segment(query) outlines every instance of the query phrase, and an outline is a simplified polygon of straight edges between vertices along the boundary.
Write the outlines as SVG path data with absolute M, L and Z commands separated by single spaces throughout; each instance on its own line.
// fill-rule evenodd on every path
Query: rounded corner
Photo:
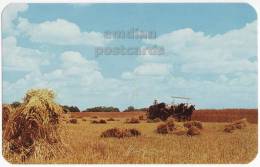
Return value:
M 2 151 L 2 155 L 1 153 L 2 159 L 2 160 L 5 164 L 14 165 L 12 164 L 16 164 L 6 158 L 4 155 L 3 150 Z
M 259 151 L 258 153 L 258 149 L 255 155 L 252 159 L 247 162 L 247 164 L 252 164 L 256 163 L 257 164 L 257 162 L 256 162 L 258 158 L 259 161 L 258 155 Z
M 256 16 L 256 21 L 258 17 L 258 15 L 255 5 L 254 7 L 254 3 L 253 5 L 250 1 L 247 1 L 242 3 L 242 4 L 246 5 L 251 8 L 254 12 Z
M 5 4 L 1 12 L 1 17 L 3 21 L 3 14 L 7 7 L 11 5 L 12 4 L 16 4 L 12 2 L 8 2 L 10 3 Z

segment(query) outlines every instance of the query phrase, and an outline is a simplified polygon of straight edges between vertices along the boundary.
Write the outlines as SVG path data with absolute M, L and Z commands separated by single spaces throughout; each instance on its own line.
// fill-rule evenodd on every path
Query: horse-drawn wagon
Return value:
M 154 104 L 150 106 L 147 113 L 147 117 L 150 119 L 160 118 L 161 120 L 165 120 L 169 117 L 171 117 L 175 118 L 180 121 L 183 120 L 191 120 L 191 118 L 192 114 L 195 109 L 195 105 L 192 105 L 187 102 L 185 103 L 174 104 L 159 103 L 155 100 Z M 176 97 L 172 97 L 175 98 L 189 99 L 190 98 Z

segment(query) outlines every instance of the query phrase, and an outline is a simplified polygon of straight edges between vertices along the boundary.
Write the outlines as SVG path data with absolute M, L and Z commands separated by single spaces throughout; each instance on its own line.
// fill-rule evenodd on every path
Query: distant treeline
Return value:
M 110 106 L 111 107 L 100 106 L 96 107 L 88 108 L 82 111 L 83 112 L 120 112 L 119 108 Z M 77 106 L 73 106 L 61 105 L 62 108 L 65 113 L 70 112 L 80 112 L 80 110 Z M 132 106 L 128 106 L 130 107 L 126 107 L 128 108 L 122 111 L 123 112 L 144 112 L 148 110 L 147 108 L 143 108 L 137 109 Z M 22 104 L 19 102 L 14 102 L 10 105 L 14 108 L 16 108 L 20 106 Z
M 63 110 L 65 113 L 70 112 L 80 112 L 79 108 L 75 106 L 68 106 L 64 105 L 63 107 L 62 105 Z
M 122 111 L 125 112 L 144 112 L 148 110 L 148 108 L 144 108 L 136 109 L 132 106 L 130 106 L 126 109 Z
M 114 107 L 110 106 L 112 107 L 99 106 L 99 107 L 88 108 L 82 112 L 120 112 L 120 110 L 118 108 Z
M 83 111 L 84 112 L 120 112 L 119 108 L 113 107 L 112 106 L 110 107 L 101 106 L 97 107 L 89 108 Z M 147 108 L 144 108 L 136 109 L 132 106 L 130 106 L 126 109 L 122 111 L 125 112 L 140 112 L 147 111 Z

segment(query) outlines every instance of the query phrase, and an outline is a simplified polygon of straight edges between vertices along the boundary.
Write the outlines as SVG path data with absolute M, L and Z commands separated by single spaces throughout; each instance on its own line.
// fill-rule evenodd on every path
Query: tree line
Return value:
M 100 106 L 96 107 L 88 108 L 82 111 L 83 112 L 120 112 L 119 108 L 111 106 L 108 107 L 104 106 Z M 73 106 L 61 105 L 62 108 L 65 113 L 70 112 L 81 112 L 79 108 L 77 106 Z M 147 108 L 143 108 L 137 109 L 133 106 L 130 106 L 128 107 L 124 110 L 121 112 L 136 112 L 147 111 Z M 14 102 L 10 105 L 15 108 L 20 106 L 22 104 L 19 102 Z

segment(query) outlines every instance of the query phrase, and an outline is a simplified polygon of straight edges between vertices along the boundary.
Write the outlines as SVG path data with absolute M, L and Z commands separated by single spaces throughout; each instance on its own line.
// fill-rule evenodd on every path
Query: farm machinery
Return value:
M 163 102 L 159 103 L 157 102 L 159 101 L 155 100 L 153 105 L 150 106 L 147 113 L 147 117 L 150 119 L 160 118 L 161 120 L 165 120 L 169 117 L 171 117 L 175 118 L 180 121 L 185 120 L 191 120 L 191 118 L 192 114 L 195 109 L 195 105 L 191 105 L 188 101 L 191 98 L 182 97 L 178 97 L 172 96 L 173 99 L 181 99 L 188 100 L 186 101 L 188 102 L 177 103 L 173 102 L 175 101 L 173 100 L 172 104 L 167 104 Z

